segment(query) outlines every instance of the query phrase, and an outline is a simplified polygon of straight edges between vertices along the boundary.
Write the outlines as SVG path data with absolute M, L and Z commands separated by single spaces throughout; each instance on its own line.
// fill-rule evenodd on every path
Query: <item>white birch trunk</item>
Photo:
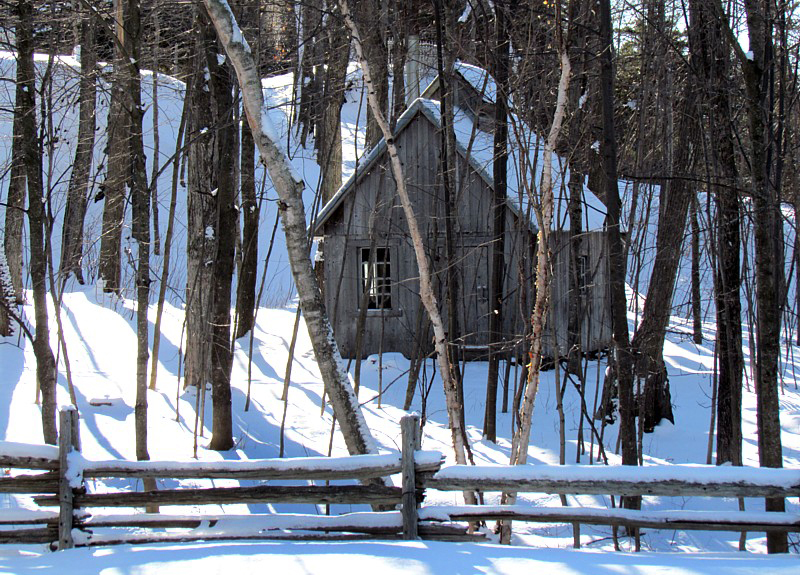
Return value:
M 566 48 L 562 44 L 560 51 L 561 71 L 557 95 L 557 103 L 551 127 L 544 145 L 542 178 L 540 187 L 541 201 L 537 216 L 539 227 L 537 243 L 536 299 L 531 319 L 532 329 L 530 340 L 530 363 L 528 371 L 528 380 L 521 408 L 519 431 L 514 434 L 510 459 L 512 465 L 526 465 L 536 395 L 538 391 L 541 361 L 542 340 L 549 303 L 551 272 L 551 260 L 549 250 L 549 233 L 552 222 L 554 201 L 553 190 L 552 158 L 561 130 L 566 109 L 571 67 Z M 501 543 L 510 543 L 510 522 L 503 522 L 501 530 Z M 503 504 L 514 504 L 516 500 L 516 492 L 503 493 Z
M 267 115 L 260 80 L 253 56 L 226 0 L 203 0 L 225 51 L 237 74 L 246 116 L 261 157 L 279 196 L 279 205 L 291 267 L 303 313 L 326 390 L 350 454 L 375 453 L 377 449 L 348 379 L 348 375 L 336 344 L 307 247 L 306 220 L 302 196 L 304 183 L 293 169 L 288 159 L 275 143 L 277 139 Z
M 420 299 L 428 314 L 434 331 L 434 344 L 443 381 L 448 415 L 456 461 L 459 464 L 466 464 L 466 436 L 461 424 L 460 412 L 464 408 L 459 403 L 456 383 L 453 379 L 447 351 L 447 340 L 443 323 L 438 307 L 432 284 L 430 267 L 416 217 L 407 190 L 401 164 L 389 125 L 381 109 L 374 86 L 367 61 L 363 54 L 360 34 L 352 17 L 346 0 L 340 0 L 339 4 L 346 23 L 352 34 L 356 51 L 362 70 L 367 89 L 368 102 L 385 140 L 398 195 L 400 199 L 407 222 L 418 265 L 420 284 Z

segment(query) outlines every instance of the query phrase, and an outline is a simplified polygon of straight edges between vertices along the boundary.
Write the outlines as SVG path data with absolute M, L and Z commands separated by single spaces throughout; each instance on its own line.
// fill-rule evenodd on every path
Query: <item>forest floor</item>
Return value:
M 229 571 L 233 563 L 248 571 L 264 560 L 291 573 L 337 572 L 355 564 L 379 569 L 381 573 L 514 573 L 542 568 L 563 573 L 710 573 L 723 569 L 725 573 L 797 572 L 797 557 L 778 559 L 764 557 L 764 533 L 749 533 L 746 554 L 738 552 L 738 533 L 646 530 L 642 538 L 643 554 L 614 553 L 610 527 L 582 526 L 582 550 L 573 552 L 571 526 L 516 523 L 512 548 L 497 546 L 495 536 L 487 529 L 488 544 L 402 543 L 260 543 L 125 546 L 51 554 L 41 546 L 0 547 L 0 573 L 25 573 L 56 566 L 62 572 L 133 573 L 188 572 L 202 559 L 202 573 Z M 84 455 L 93 459 L 119 458 L 134 459 L 135 325 L 132 302 L 108 299 L 91 287 L 64 295 L 63 323 L 78 401 Z M 223 454 L 205 449 L 210 437 L 211 409 L 209 391 L 197 456 L 201 460 L 238 460 L 277 457 L 283 404 L 280 400 L 295 312 L 291 309 L 260 309 L 254 335 L 250 410 L 246 411 L 249 337 L 237 341 L 233 373 L 233 402 L 236 448 Z M 706 326 L 706 344 L 694 345 L 684 323 L 674 322 L 666 349 L 676 424 L 665 422 L 644 437 L 645 464 L 706 463 L 713 356 L 712 326 Z M 158 460 L 192 459 L 197 399 L 194 389 L 184 390 L 178 381 L 183 310 L 168 305 L 164 319 L 157 391 L 149 391 L 150 456 Z M 322 385 L 305 330 L 301 327 L 293 364 L 285 432 L 286 456 L 328 455 L 332 413 L 321 409 Z M 0 388 L 0 430 L 2 439 L 36 443 L 42 440 L 35 394 L 35 367 L 31 345 L 23 339 L 7 338 L 0 347 L 0 364 L 4 366 L 5 385 Z M 367 422 L 381 450 L 397 450 L 409 362 L 401 356 L 390 354 L 363 360 L 360 396 Z M 498 443 L 487 442 L 481 436 L 487 363 L 473 361 L 466 366 L 464 393 L 467 425 L 476 463 L 506 464 L 510 449 L 510 413 L 498 413 Z M 544 372 L 536 405 L 529 458 L 532 464 L 558 464 L 559 440 L 555 371 Z M 784 466 L 800 469 L 800 397 L 794 377 L 794 347 L 785 348 L 781 413 Z M 423 372 L 431 387 L 426 401 L 423 449 L 441 451 L 452 462 L 441 381 L 429 362 Z M 569 386 L 564 399 L 567 463 L 589 464 L 589 434 L 584 420 L 585 453 L 578 458 L 579 395 Z M 645 503 L 648 509 L 736 510 L 738 501 L 701 498 L 656 498 Z M 755 397 L 751 386 L 744 394 L 744 452 L 746 465 L 757 466 Z M 273 510 L 315 513 L 311 506 L 245 505 L 226 507 L 225 513 L 253 513 Z M 606 362 L 602 359 L 587 363 L 587 401 L 591 406 Z M 615 451 L 617 424 L 604 430 L 604 447 L 611 465 L 620 463 Z M 428 492 L 425 505 L 460 504 L 461 494 Z M 606 496 L 569 497 L 570 505 L 611 506 Z M 36 508 L 30 498 L 2 496 L 0 508 Z M 558 496 L 527 494 L 521 501 L 538 506 L 559 505 Z M 59 375 L 59 405 L 69 404 L 63 368 Z M 333 456 L 347 454 L 338 431 L 330 445 Z M 136 489 L 136 480 L 117 480 L 107 487 Z M 747 500 L 747 510 L 763 510 L 762 501 Z M 420 389 L 416 390 L 412 409 L 422 411 Z M 359 506 L 334 506 L 333 513 L 359 510 Z M 798 514 L 800 505 L 790 499 L 787 510 Z M 212 480 L 215 486 L 233 485 L 232 480 Z M 795 553 L 800 543 L 796 534 L 790 540 Z M 623 550 L 631 550 L 631 541 L 622 539 Z M 202 511 L 223 512 L 219 507 L 208 506 Z M 100 491 L 107 485 L 99 482 L 91 487 Z

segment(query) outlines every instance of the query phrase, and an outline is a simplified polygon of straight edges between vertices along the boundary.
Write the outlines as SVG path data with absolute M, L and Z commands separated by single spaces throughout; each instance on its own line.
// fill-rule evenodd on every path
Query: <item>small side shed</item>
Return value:
M 384 352 L 399 352 L 409 358 L 433 349 L 428 323 L 419 299 L 418 269 L 403 210 L 397 197 L 385 143 L 381 141 L 319 214 L 313 232 L 319 242 L 324 265 L 324 298 L 342 356 L 349 358 Z M 454 176 L 457 212 L 454 216 L 456 235 L 456 275 L 458 279 L 459 342 L 476 360 L 488 355 L 490 310 L 489 289 L 492 252 L 492 217 L 491 134 L 475 129 L 469 117 L 457 115 L 456 130 L 458 151 Z M 446 292 L 445 219 L 447 212 L 439 174 L 441 127 L 438 102 L 418 98 L 396 122 L 395 137 L 411 199 L 436 277 L 437 296 L 442 304 Z M 503 338 L 509 354 L 521 355 L 520 344 L 532 303 L 536 227 L 520 191 L 524 187 L 512 182 L 517 170 L 509 169 L 509 197 L 506 214 Z M 585 233 L 581 287 L 585 313 L 582 342 L 585 350 L 595 351 L 606 347 L 610 340 L 609 323 L 599 308 L 607 309 L 607 262 L 601 232 Z M 568 234 L 552 233 L 555 279 L 552 286 L 554 329 L 560 353 L 566 352 L 566 305 L 568 285 Z M 545 354 L 553 356 L 552 337 L 547 340 Z M 440 305 L 447 325 L 447 306 Z M 359 317 L 363 317 L 363 332 L 359 334 Z

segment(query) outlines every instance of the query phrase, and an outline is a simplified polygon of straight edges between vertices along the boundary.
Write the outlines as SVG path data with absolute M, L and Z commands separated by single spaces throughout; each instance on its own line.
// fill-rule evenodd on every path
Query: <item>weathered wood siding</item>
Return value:
M 410 358 L 416 352 L 419 325 L 425 326 L 427 320 L 420 322 L 418 269 L 404 214 L 396 195 L 394 182 L 385 154 L 364 173 L 324 225 L 325 297 L 337 341 L 344 357 L 361 357 L 382 352 L 399 352 Z M 457 214 L 455 225 L 460 340 L 468 349 L 468 356 L 475 359 L 485 358 L 488 352 L 492 230 L 491 209 L 492 195 L 490 185 L 459 155 L 455 173 Z M 396 141 L 414 209 L 427 243 L 427 250 L 436 278 L 436 294 L 447 326 L 446 291 L 445 208 L 439 171 L 440 134 L 437 127 L 422 113 L 398 134 Z M 532 304 L 532 245 L 534 237 L 526 223 L 521 226 L 509 208 L 506 224 L 503 326 L 507 349 L 522 337 Z M 370 247 L 372 241 L 375 247 L 389 249 L 394 282 L 391 288 L 392 308 L 388 310 L 367 310 L 360 353 L 356 348 L 359 309 L 362 293 L 360 282 L 360 249 Z M 566 255 L 557 252 L 553 300 L 559 333 L 566 334 L 566 271 Z M 603 340 L 608 322 L 597 322 L 604 295 L 592 294 L 587 310 L 592 316 L 584 321 L 586 349 L 593 349 L 593 342 Z M 601 256 L 602 235 L 587 234 L 587 248 L 592 255 L 593 269 Z M 602 285 L 606 272 L 604 266 L 591 277 Z M 432 350 L 431 341 L 424 341 L 422 349 L 426 353 Z M 524 309 L 519 300 L 524 290 L 528 309 Z M 514 353 L 521 354 L 521 346 Z
M 584 232 L 581 244 L 581 255 L 587 257 L 586 288 L 581 298 L 581 346 L 584 351 L 594 352 L 607 348 L 611 342 L 611 327 L 609 311 L 609 274 L 606 250 L 605 233 L 598 231 Z M 558 355 L 563 356 L 567 354 L 568 308 L 570 284 L 569 279 L 569 233 L 565 231 L 553 231 L 551 237 L 551 246 L 553 261 L 553 274 L 551 290 L 551 314 L 547 322 L 552 326 L 546 330 L 545 353 L 548 357 L 555 357 L 556 351 L 553 347 L 553 334 L 555 333 Z

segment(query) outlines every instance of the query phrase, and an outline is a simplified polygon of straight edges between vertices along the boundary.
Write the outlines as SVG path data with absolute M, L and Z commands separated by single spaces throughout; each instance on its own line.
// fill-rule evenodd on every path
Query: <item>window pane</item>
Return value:
M 363 248 L 360 250 L 361 270 L 360 286 L 368 294 L 368 309 L 391 309 L 392 305 L 391 298 L 391 273 L 390 248 L 375 248 L 374 259 L 370 262 L 370 248 Z

